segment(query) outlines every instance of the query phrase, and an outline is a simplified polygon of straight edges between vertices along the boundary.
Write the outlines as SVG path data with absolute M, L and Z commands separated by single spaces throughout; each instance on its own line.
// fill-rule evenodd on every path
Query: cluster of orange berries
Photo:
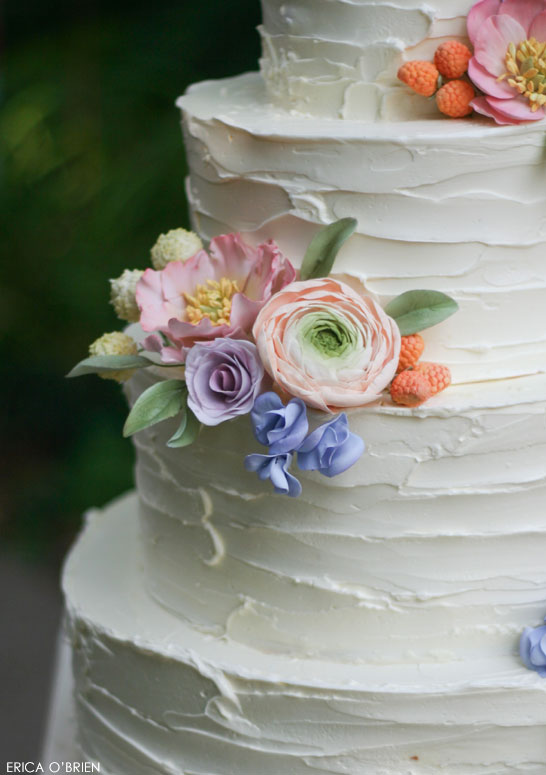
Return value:
M 410 407 L 417 407 L 436 394 L 449 386 L 451 382 L 450 369 L 446 366 L 430 362 L 419 362 L 425 346 L 423 338 L 418 334 L 402 336 L 402 341 L 397 373 L 390 387 L 391 398 L 395 403 Z
M 472 110 L 470 103 L 476 95 L 473 86 L 466 80 L 461 80 L 465 74 L 472 54 L 468 47 L 459 41 L 452 40 L 441 44 L 437 49 L 434 56 L 434 62 L 416 60 L 407 62 L 401 66 L 398 72 L 398 78 L 419 94 L 428 97 L 435 95 L 436 103 L 440 112 L 452 118 L 460 118 L 470 114 Z M 442 84 L 443 78 L 452 79 Z

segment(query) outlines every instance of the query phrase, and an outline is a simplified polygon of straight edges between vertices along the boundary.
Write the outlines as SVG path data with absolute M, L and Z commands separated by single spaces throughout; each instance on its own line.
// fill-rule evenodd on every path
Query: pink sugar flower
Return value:
M 373 299 L 338 279 L 329 277 L 293 283 L 274 296 L 261 310 L 254 325 L 253 331 L 259 355 L 266 370 L 283 391 L 322 411 L 331 412 L 338 408 L 361 406 L 377 400 L 395 375 L 400 353 L 401 339 L 398 326 Z
M 470 103 L 477 112 L 492 118 L 499 124 L 518 124 L 523 122 L 540 120 L 545 117 L 546 88 L 540 84 L 546 83 L 546 66 L 543 58 L 546 41 L 546 0 L 481 0 L 471 10 L 467 18 L 468 33 L 474 48 L 474 55 L 469 62 L 468 75 L 484 95 L 476 98 Z
M 289 260 L 282 255 L 277 245 L 271 240 L 255 248 L 245 243 L 239 234 L 227 234 L 211 240 L 209 253 L 202 249 L 185 262 L 172 261 L 161 271 L 148 269 L 137 284 L 136 298 L 140 313 L 140 323 L 144 331 L 155 333 L 146 339 L 144 344 L 147 349 L 160 352 L 163 363 L 182 363 L 193 343 L 224 337 L 249 338 L 252 326 L 260 310 L 271 296 L 295 279 L 297 273 Z M 167 345 L 156 333 L 161 333 L 170 341 Z

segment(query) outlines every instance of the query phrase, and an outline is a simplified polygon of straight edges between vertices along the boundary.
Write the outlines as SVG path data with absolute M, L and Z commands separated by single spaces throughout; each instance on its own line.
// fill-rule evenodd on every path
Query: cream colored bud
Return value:
M 140 318 L 140 312 L 136 302 L 136 286 L 143 274 L 143 270 L 133 270 L 125 269 L 118 278 L 110 280 L 111 292 L 111 302 L 114 307 L 117 316 L 122 320 L 129 322 L 138 322 Z
M 170 261 L 185 261 L 190 258 L 203 248 L 203 244 L 198 235 L 193 232 L 180 228 L 168 231 L 166 234 L 161 234 L 154 245 L 151 250 L 151 259 L 153 267 L 157 270 L 162 270 Z
M 88 349 L 91 356 L 116 355 L 138 355 L 137 345 L 131 337 L 122 332 L 112 332 L 105 334 L 93 342 Z M 133 369 L 108 372 L 102 372 L 97 375 L 105 379 L 112 379 L 118 382 L 123 382 L 130 378 L 136 371 Z

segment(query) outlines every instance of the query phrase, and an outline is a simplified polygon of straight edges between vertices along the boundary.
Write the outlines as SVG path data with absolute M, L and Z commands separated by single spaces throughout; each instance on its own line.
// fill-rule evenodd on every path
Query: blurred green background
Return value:
M 0 98 L 1 243 L 3 259 L 0 287 L 0 378 L 4 397 L 0 431 L 1 468 L 0 535 L 4 544 L 32 559 L 60 558 L 79 526 L 82 512 L 90 506 L 100 506 L 132 485 L 132 445 L 120 436 L 126 408 L 117 385 L 92 377 L 68 381 L 62 377 L 87 351 L 88 344 L 102 333 L 122 327 L 108 303 L 108 278 L 118 276 L 125 267 L 146 267 L 150 248 L 159 233 L 188 223 L 184 187 L 185 163 L 175 98 L 192 82 L 257 68 L 259 0 L 202 0 L 195 2 L 157 0 L 143 4 L 121 0 L 51 3 L 11 0 L 4 7 L 3 27 L 4 51 Z

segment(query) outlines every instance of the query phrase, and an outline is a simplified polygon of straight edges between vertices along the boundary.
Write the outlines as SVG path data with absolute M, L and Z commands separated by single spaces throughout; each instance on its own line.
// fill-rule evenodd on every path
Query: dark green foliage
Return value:
M 4 11 L 5 45 L 0 100 L 0 189 L 2 270 L 0 276 L 0 377 L 4 402 L 0 423 L 0 462 L 2 471 L 0 533 L 36 555 L 44 554 L 78 526 L 82 509 L 103 503 L 132 485 L 132 451 L 130 442 L 120 437 L 127 408 L 117 384 L 93 378 L 66 381 L 63 375 L 87 353 L 88 344 L 104 332 L 122 328 L 108 302 L 108 278 L 118 276 L 124 268 L 145 268 L 149 250 L 159 232 L 188 224 L 184 191 L 185 163 L 175 99 L 192 81 L 228 75 L 255 68 L 260 49 L 255 27 L 259 22 L 259 0 L 203 0 L 198 4 L 157 0 L 153 4 L 115 0 L 79 3 L 45 3 L 41 0 L 8 1 Z

